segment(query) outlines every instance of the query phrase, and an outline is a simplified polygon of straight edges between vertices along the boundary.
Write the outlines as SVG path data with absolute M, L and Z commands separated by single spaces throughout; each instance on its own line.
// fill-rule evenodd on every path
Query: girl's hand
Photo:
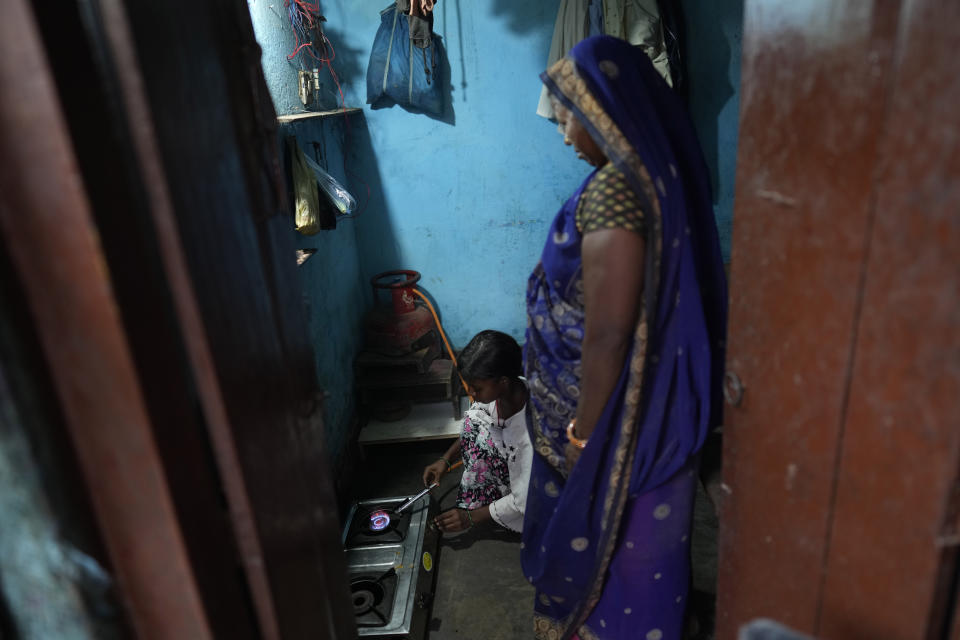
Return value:
M 567 477 L 569 477 L 583 450 L 568 441 L 564 449 L 565 459 L 565 464 L 567 473 Z
M 464 531 L 472 527 L 473 523 L 466 509 L 452 509 L 442 513 L 434 519 L 434 523 L 442 532 L 449 533 Z
M 444 459 L 440 459 L 425 468 L 423 474 L 423 481 L 425 487 L 439 480 L 447 471 L 448 466 Z

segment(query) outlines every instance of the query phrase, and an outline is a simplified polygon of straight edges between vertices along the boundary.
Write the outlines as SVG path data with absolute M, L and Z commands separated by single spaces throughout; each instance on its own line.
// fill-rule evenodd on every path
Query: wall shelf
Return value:
M 325 111 L 305 112 L 278 116 L 277 121 L 282 124 L 299 121 L 304 119 L 321 118 L 330 117 L 340 115 L 347 115 L 362 112 L 362 108 L 354 107 L 349 107 L 340 109 Z
M 414 405 L 409 415 L 401 420 L 393 422 L 384 422 L 377 420 L 371 420 L 361 429 L 358 440 L 361 447 L 382 444 L 440 439 L 450 439 L 459 437 L 463 420 L 462 416 L 469 403 L 465 397 L 460 397 L 460 417 L 454 418 L 451 414 L 451 401 L 446 401 Z

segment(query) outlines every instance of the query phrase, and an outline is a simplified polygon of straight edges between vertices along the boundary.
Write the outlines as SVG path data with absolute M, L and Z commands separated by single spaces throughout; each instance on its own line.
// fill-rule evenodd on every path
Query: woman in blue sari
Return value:
M 576 638 L 670 640 L 682 637 L 689 578 L 689 539 L 699 451 L 711 428 L 719 425 L 726 310 L 726 288 L 705 166 L 684 106 L 655 71 L 646 55 L 626 42 L 605 36 L 586 39 L 541 76 L 557 107 L 557 117 L 568 144 L 596 168 L 559 211 L 527 288 L 528 326 L 524 357 L 529 390 L 528 422 L 535 451 L 523 534 L 522 561 L 525 575 L 536 588 L 535 637 L 550 640 Z

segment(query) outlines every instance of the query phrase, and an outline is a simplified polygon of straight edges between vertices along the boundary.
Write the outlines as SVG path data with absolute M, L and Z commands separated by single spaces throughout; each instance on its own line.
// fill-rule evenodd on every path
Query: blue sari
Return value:
M 568 478 L 564 467 L 565 426 L 575 415 L 580 384 L 580 349 L 585 329 L 580 238 L 575 219 L 579 200 L 592 174 L 563 206 L 551 226 L 541 259 L 530 278 L 527 291 L 528 321 L 524 359 L 530 393 L 528 422 L 535 452 L 523 532 L 522 563 L 526 578 L 536 587 L 535 637 L 544 639 L 643 638 L 654 640 L 681 638 L 689 579 L 689 534 L 699 451 L 710 430 L 721 422 L 721 384 L 726 316 L 726 286 L 706 170 L 685 106 L 662 81 L 643 52 L 618 39 L 602 36 L 585 39 L 541 76 L 549 91 L 575 116 L 623 175 L 643 205 L 646 254 L 641 308 L 630 350 L 615 388 L 581 456 Z

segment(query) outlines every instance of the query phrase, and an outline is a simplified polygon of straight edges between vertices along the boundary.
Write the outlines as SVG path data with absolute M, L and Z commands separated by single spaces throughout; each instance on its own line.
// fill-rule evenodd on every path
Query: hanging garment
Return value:
M 603 0 L 604 34 L 625 40 L 635 45 L 642 47 L 653 63 L 656 70 L 666 81 L 668 85 L 672 86 L 669 62 L 657 0 Z
M 413 45 L 422 49 L 430 47 L 433 23 L 433 10 L 436 0 L 396 0 L 397 10 L 407 15 L 410 39 Z
M 576 44 L 588 36 L 590 28 L 589 13 L 590 0 L 561 0 L 547 62 L 548 68 L 555 62 L 566 55 Z M 550 102 L 548 91 L 543 87 L 536 114 L 549 119 L 554 119 L 553 107 Z
M 683 25 L 681 9 L 681 0 L 658 0 L 658 4 L 660 16 L 660 23 L 669 64 L 670 75 L 672 82 L 672 88 L 687 101 L 687 81 L 684 62 L 683 41 L 682 35 Z
M 669 59 L 657 0 L 561 0 L 547 63 L 548 68 L 555 62 L 566 55 L 577 43 L 595 32 L 593 24 L 598 16 L 602 19 L 603 33 L 624 40 L 642 48 L 654 64 L 655 68 L 668 85 L 673 86 Z M 554 115 L 547 90 L 543 87 L 536 114 L 552 120 Z M 599 3 L 600 7 L 590 6 Z
M 589 0 L 588 18 L 589 20 L 588 29 L 588 36 L 595 36 L 604 35 L 603 0 Z

